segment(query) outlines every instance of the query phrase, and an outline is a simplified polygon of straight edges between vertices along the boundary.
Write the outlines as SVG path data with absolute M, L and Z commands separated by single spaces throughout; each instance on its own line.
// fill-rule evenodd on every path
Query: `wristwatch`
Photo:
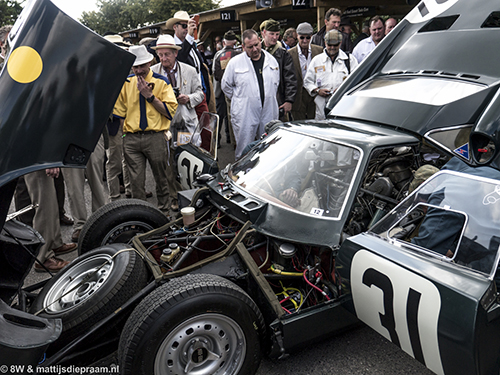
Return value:
M 153 102 L 155 98 L 154 94 L 152 95 L 150 96 L 152 97 L 146 98 L 146 100 L 148 103 L 152 103 Z

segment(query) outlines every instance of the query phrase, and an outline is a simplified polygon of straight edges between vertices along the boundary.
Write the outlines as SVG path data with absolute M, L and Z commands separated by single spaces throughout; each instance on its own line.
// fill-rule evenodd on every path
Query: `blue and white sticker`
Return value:
M 411 23 L 415 24 L 418 23 L 425 22 L 433 18 L 437 17 L 447 10 L 452 6 L 460 0 L 423 0 L 411 11 L 408 14 L 405 18 Z
M 458 155 L 467 160 L 470 160 L 469 145 L 469 143 L 467 143 L 457 148 L 453 151 Z
M 353 300 L 357 317 L 380 334 L 397 345 L 411 356 L 423 363 L 436 374 L 444 374 L 440 354 L 438 339 L 438 323 L 441 306 L 441 299 L 439 291 L 432 282 L 386 259 L 365 250 L 360 250 L 353 257 L 351 269 L 351 280 Z

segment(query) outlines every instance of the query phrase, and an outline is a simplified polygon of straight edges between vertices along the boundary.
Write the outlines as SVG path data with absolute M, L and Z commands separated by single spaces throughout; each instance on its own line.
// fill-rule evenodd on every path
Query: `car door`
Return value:
M 483 374 L 498 373 L 500 348 L 500 319 L 495 278 L 498 264 L 500 239 L 497 232 L 500 209 L 499 181 L 446 172 L 434 177 L 404 201 L 367 233 L 352 237 L 343 243 L 337 259 L 337 267 L 343 279 L 344 292 L 352 294 L 352 304 L 348 307 L 361 320 L 437 374 Z M 436 240 L 443 232 L 449 240 L 441 250 Z M 427 243 L 423 241 L 425 227 L 430 225 L 432 234 Z M 445 218 L 441 225 L 431 219 L 437 214 Z

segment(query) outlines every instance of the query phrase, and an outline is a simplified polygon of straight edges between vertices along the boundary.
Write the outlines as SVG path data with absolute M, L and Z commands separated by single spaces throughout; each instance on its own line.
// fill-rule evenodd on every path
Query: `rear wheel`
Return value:
M 122 332 L 119 349 L 119 358 L 124 374 L 165 375 L 176 374 L 211 375 L 234 374 L 247 375 L 255 373 L 260 363 L 261 357 L 260 341 L 264 330 L 263 318 L 258 308 L 248 295 L 240 288 L 226 279 L 214 275 L 198 274 L 176 278 L 158 288 L 144 299 L 137 307 L 129 318 Z
M 92 250 L 98 247 L 114 243 L 127 243 L 136 235 L 150 231 L 168 223 L 169 219 L 159 210 L 149 203 L 141 200 L 133 199 L 113 201 L 98 210 L 88 219 L 81 232 L 78 243 L 78 251 L 80 255 Z

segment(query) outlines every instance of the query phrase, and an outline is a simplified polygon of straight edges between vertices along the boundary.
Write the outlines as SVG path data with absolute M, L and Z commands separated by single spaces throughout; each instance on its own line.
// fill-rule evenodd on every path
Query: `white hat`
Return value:
M 175 16 L 171 18 L 166 21 L 166 28 L 170 30 L 173 30 L 173 25 L 178 22 L 181 21 L 183 21 L 188 22 L 190 19 L 189 14 L 185 11 L 178 11 L 173 15 Z
M 137 66 L 142 65 L 149 62 L 153 60 L 154 56 L 150 53 L 149 53 L 144 45 L 139 45 L 141 46 L 131 46 L 128 51 L 136 56 L 135 62 L 134 60 L 133 66 Z
M 115 35 L 108 35 L 104 36 L 104 40 L 105 39 L 127 50 L 128 50 L 128 47 L 132 45 L 131 43 L 124 41 L 123 37 L 117 34 L 113 34 Z
M 156 46 L 150 47 L 155 50 L 160 49 L 167 48 L 179 50 L 182 48 L 176 44 L 174 39 L 171 35 L 165 34 L 164 35 L 160 35 L 157 41 Z

